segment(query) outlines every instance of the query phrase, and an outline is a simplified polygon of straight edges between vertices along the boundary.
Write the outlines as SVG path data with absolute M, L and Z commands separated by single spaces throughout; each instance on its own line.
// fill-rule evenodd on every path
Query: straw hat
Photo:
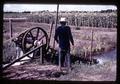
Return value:
M 65 20 L 67 19 L 62 17 L 60 20 L 60 22 L 68 22 Z

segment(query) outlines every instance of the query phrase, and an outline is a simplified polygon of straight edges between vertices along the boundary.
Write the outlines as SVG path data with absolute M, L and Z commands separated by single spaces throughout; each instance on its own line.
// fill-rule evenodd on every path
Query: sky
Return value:
M 4 12 L 9 11 L 17 12 L 30 11 L 40 11 L 44 10 L 55 11 L 57 10 L 57 5 L 55 4 L 4 4 L 3 6 L 3 10 Z M 71 5 L 60 4 L 59 6 L 59 10 L 62 11 L 98 11 L 110 9 L 115 9 L 116 11 L 117 7 L 114 5 L 77 5 L 71 4 L 73 5 L 69 4 Z

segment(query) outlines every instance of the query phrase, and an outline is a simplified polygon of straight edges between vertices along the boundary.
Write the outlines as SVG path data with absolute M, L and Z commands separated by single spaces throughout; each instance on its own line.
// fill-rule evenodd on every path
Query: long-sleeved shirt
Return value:
M 60 26 L 56 29 L 55 33 L 55 37 L 54 37 L 57 43 L 59 43 L 59 47 L 62 49 L 70 49 L 70 43 L 71 41 L 72 45 L 74 45 L 73 36 L 72 38 L 71 30 L 69 26 Z

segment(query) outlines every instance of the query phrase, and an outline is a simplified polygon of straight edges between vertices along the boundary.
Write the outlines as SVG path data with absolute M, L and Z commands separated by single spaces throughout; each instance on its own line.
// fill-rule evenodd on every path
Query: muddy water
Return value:
M 113 50 L 100 55 L 95 56 L 94 58 L 98 59 L 98 60 L 100 64 L 110 61 L 116 61 L 117 59 L 117 50 L 115 49 Z

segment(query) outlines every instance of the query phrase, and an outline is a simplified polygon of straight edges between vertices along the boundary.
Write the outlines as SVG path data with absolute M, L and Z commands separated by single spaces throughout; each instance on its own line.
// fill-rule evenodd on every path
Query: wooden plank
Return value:
M 42 54 L 43 56 L 42 52 L 42 48 L 40 48 L 40 63 L 41 65 L 43 60 L 42 59 Z

